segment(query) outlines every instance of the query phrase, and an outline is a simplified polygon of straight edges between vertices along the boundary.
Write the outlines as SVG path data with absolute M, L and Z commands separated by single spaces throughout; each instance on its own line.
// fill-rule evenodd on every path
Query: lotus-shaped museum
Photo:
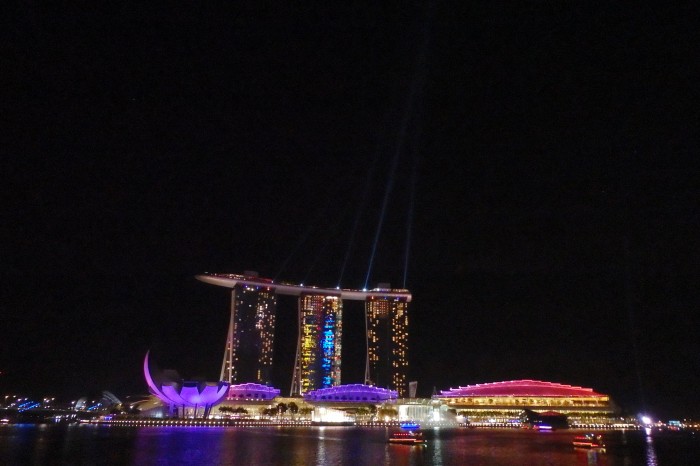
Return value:
M 211 408 L 220 402 L 227 393 L 230 384 L 226 382 L 186 381 L 182 379 L 173 371 L 168 371 L 152 373 L 149 366 L 149 353 L 147 353 L 143 363 L 144 375 L 150 391 L 169 407 L 170 416 L 187 417 L 208 417 Z

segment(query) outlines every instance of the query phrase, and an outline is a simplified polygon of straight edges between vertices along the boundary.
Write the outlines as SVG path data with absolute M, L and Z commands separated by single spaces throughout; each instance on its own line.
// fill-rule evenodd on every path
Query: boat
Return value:
M 422 433 L 419 432 L 409 431 L 394 432 L 389 439 L 389 443 L 395 444 L 414 445 L 424 445 L 425 443 Z
M 572 442 L 574 447 L 583 448 L 606 448 L 601 435 L 592 433 L 587 433 L 587 434 L 576 436 Z
M 421 427 L 415 423 L 405 423 L 400 426 L 402 430 L 393 433 L 387 442 L 394 444 L 413 445 L 424 445 L 425 441 L 422 432 L 415 432 Z

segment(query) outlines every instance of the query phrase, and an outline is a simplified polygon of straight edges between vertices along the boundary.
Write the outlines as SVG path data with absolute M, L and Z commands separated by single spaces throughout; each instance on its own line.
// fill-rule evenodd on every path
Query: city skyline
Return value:
M 327 288 L 361 289 L 382 282 L 410 289 L 408 365 L 420 397 L 452 387 L 493 381 L 533 379 L 590 387 L 607 394 L 629 412 L 700 417 L 700 353 L 697 279 L 700 269 L 697 173 L 700 167 L 695 76 L 696 7 L 675 5 L 629 8 L 617 3 L 594 5 L 548 3 L 508 5 L 449 2 L 363 2 L 307 7 L 251 4 L 146 6 L 125 3 L 84 6 L 25 3 L 10 11 L 3 131 L 0 282 L 0 313 L 5 331 L 0 343 L 0 393 L 35 391 L 49 397 L 76 397 L 106 389 L 120 396 L 146 391 L 139 365 L 149 347 L 158 363 L 210 381 L 218 378 L 230 320 L 230 294 L 192 278 L 201 272 L 257 270 L 263 276 Z M 271 382 L 287 387 L 295 362 L 298 297 L 279 295 Z M 362 301 L 343 302 L 342 376 L 349 381 L 365 380 L 367 343 L 345 337 L 365 333 L 365 310 Z

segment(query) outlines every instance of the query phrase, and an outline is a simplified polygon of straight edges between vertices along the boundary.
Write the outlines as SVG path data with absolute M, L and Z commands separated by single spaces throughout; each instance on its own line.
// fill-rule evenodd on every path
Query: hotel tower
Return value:
M 365 306 L 367 335 L 367 359 L 365 377 L 365 383 L 397 391 L 400 397 L 407 397 L 408 359 L 408 299 L 401 297 L 379 296 L 368 296 Z
M 268 286 L 246 283 L 240 283 L 232 288 L 231 309 L 229 326 L 221 372 L 220 380 L 232 383 L 247 383 L 251 382 L 268 385 L 271 381 L 271 372 L 273 361 L 273 351 L 276 305 L 277 299 L 273 288 Z
M 340 295 L 325 295 L 313 293 L 302 293 L 299 297 L 299 318 L 297 351 L 291 391 L 293 395 L 301 395 L 309 391 L 339 385 L 341 378 L 342 305 Z
M 273 360 L 273 346 L 277 295 L 296 296 L 298 301 L 298 329 L 296 353 L 290 395 L 299 396 L 311 391 L 341 385 L 341 353 L 343 305 L 344 300 L 361 301 L 365 303 L 365 316 L 366 332 L 353 337 L 365 340 L 367 349 L 366 360 L 365 383 L 397 391 L 402 398 L 408 395 L 408 305 L 413 296 L 407 289 L 392 289 L 387 283 L 370 290 L 337 289 L 298 285 L 261 278 L 254 271 L 243 274 L 204 274 L 196 277 L 203 282 L 232 289 L 231 314 L 221 375 L 221 380 L 231 383 L 256 383 L 269 385 Z

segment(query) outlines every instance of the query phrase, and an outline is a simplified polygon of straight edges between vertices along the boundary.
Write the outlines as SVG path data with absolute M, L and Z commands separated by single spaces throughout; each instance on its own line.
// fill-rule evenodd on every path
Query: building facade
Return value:
M 597 424 L 608 424 L 614 422 L 617 408 L 608 395 L 596 392 L 591 388 L 587 388 L 557 383 L 534 380 L 517 380 L 511 381 L 478 384 L 441 391 L 439 395 L 434 395 L 433 399 L 437 400 L 464 416 L 471 422 L 496 422 L 504 424 L 520 424 L 523 411 L 530 411 L 536 413 L 561 414 L 568 418 L 571 426 Z
M 256 383 L 271 385 L 270 378 L 273 356 L 277 295 L 297 296 L 298 300 L 298 333 L 296 354 L 290 396 L 299 396 L 309 391 L 340 385 L 341 378 L 342 314 L 344 300 L 365 302 L 365 334 L 355 336 L 364 339 L 367 345 L 365 382 L 379 387 L 397 391 L 402 398 L 408 395 L 408 305 L 413 297 L 408 289 L 393 289 L 387 284 L 380 284 L 377 288 L 360 290 L 297 285 L 259 277 L 256 271 L 240 274 L 203 274 L 196 277 L 200 281 L 232 290 L 231 315 L 220 379 L 232 383 Z
M 408 300 L 398 297 L 370 296 L 366 301 L 365 307 L 367 335 L 367 359 L 365 379 L 365 383 L 397 391 L 400 397 L 406 397 L 408 392 Z
M 224 358 L 221 371 L 221 380 L 231 383 L 256 383 L 267 385 L 271 384 L 271 373 L 273 361 L 273 353 L 276 309 L 277 299 L 273 287 L 241 283 L 232 288 L 231 313 Z
M 292 384 L 292 394 L 301 396 L 309 391 L 332 387 L 340 384 L 341 377 L 342 323 L 342 301 L 340 296 L 308 293 L 302 293 L 299 298 L 299 333 L 295 366 Z

